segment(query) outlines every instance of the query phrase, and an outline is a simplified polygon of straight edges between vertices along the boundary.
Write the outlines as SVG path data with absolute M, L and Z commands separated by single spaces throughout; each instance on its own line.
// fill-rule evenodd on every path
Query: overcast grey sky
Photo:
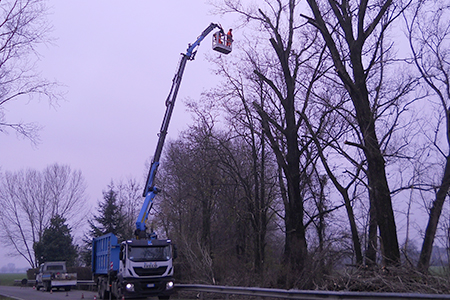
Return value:
M 168 1 L 140 0 L 127 1 L 107 0 L 49 0 L 50 13 L 48 17 L 54 29 L 51 35 L 55 39 L 54 44 L 39 48 L 42 59 L 39 64 L 43 77 L 60 82 L 66 92 L 66 101 L 60 102 L 57 108 L 51 108 L 45 101 L 28 103 L 21 101 L 7 106 L 6 116 L 8 121 L 37 122 L 45 128 L 40 132 L 41 142 L 36 148 L 27 140 L 17 138 L 15 134 L 0 134 L 1 155 L 0 166 L 3 171 L 17 171 L 27 168 L 42 170 L 48 165 L 55 163 L 68 165 L 74 170 L 81 170 L 88 186 L 89 205 L 94 208 L 97 201 L 102 198 L 102 192 L 111 181 L 133 177 L 139 179 L 146 173 L 145 163 L 153 154 L 161 121 L 165 109 L 164 105 L 181 52 L 185 52 L 188 43 L 195 41 L 197 37 L 211 22 L 220 23 L 226 28 L 232 25 L 230 16 L 214 16 L 209 13 L 211 7 L 203 1 L 172 0 Z M 205 54 L 216 55 L 211 49 L 211 36 L 202 42 L 195 60 L 187 65 L 168 136 L 174 138 L 192 121 L 183 104 L 183 98 L 197 99 L 202 91 L 216 84 L 218 80 L 211 72 L 212 66 L 205 60 Z M 24 261 L 14 260 L 17 266 L 25 266 Z M 5 253 L 0 252 L 4 257 L 4 264 L 12 258 L 5 258 Z

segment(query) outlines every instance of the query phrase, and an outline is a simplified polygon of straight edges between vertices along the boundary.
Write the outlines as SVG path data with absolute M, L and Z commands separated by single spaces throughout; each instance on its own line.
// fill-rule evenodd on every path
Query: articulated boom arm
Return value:
M 161 155 L 170 121 L 183 74 L 187 61 L 195 59 L 196 49 L 200 44 L 200 43 L 210 32 L 216 28 L 219 28 L 223 34 L 223 30 L 218 24 L 211 23 L 201 34 L 193 44 L 189 44 L 187 51 L 184 55 L 183 53 L 173 80 L 172 86 L 166 101 L 166 109 L 159 134 L 159 137 L 156 149 L 153 158 L 143 193 L 145 199 L 136 223 L 136 230 L 135 234 L 137 238 L 146 238 L 146 226 L 145 224 L 153 204 L 153 200 L 158 191 L 158 190 L 154 185 L 155 176 L 159 165 Z

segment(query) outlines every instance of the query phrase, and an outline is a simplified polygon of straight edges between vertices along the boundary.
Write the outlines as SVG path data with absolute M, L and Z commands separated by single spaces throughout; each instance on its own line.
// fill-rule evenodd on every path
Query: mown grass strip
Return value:
M 21 280 L 28 277 L 27 276 L 25 273 L 0 273 L 0 285 L 5 286 L 13 286 L 14 284 L 14 280 Z

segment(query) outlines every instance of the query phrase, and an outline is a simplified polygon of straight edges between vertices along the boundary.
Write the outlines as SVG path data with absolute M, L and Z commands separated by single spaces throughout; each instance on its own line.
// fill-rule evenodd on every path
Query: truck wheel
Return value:
M 109 293 L 106 289 L 106 281 L 102 280 L 101 280 L 99 284 L 99 288 L 98 292 L 100 300 L 101 299 L 109 299 Z
M 166 295 L 162 296 L 158 296 L 158 299 L 161 300 L 169 300 L 170 298 L 170 296 Z
M 103 282 L 100 280 L 98 284 L 98 295 L 99 299 L 103 299 L 104 290 L 103 286 Z
M 65 287 L 65 289 L 64 287 L 65 291 L 70 291 L 71 289 L 70 285 L 69 287 Z
M 118 300 L 122 299 L 123 293 L 122 294 L 122 290 L 120 287 L 117 291 L 117 298 L 115 299 L 120 299 Z

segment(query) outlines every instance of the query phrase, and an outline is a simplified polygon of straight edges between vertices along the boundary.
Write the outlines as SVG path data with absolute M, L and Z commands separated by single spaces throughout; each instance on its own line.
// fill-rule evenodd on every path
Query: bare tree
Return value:
M 440 121 L 436 126 L 433 136 L 429 138 L 439 154 L 444 158 L 445 164 L 440 184 L 435 193 L 435 198 L 429 209 L 429 216 L 418 264 L 418 269 L 423 272 L 428 271 L 434 241 L 444 203 L 450 188 L 450 155 L 448 154 L 450 146 L 450 57 L 449 53 L 450 49 L 450 7 L 446 1 L 416 1 L 410 18 L 406 18 L 408 31 L 407 30 L 413 60 L 421 78 L 430 92 L 438 101 L 434 113 L 440 115 L 436 118 Z M 446 139 L 444 145 L 437 141 L 441 135 L 445 135 Z
M 140 209 L 142 205 L 142 187 L 138 183 L 136 179 L 132 178 L 129 178 L 125 181 L 120 181 L 116 185 L 117 195 L 118 201 L 122 210 L 122 213 L 125 218 L 125 226 L 124 224 L 125 237 L 131 238 L 133 235 L 136 228 L 136 222 Z
M 353 112 L 358 125 L 358 132 L 362 140 L 348 143 L 358 148 L 364 153 L 367 167 L 366 172 L 371 202 L 372 225 L 375 221 L 378 227 L 383 245 L 383 256 L 388 264 L 400 264 L 400 255 L 396 228 L 390 192 L 387 179 L 382 144 L 384 138 L 379 138 L 380 131 L 376 129 L 376 124 L 386 107 L 390 107 L 398 102 L 400 96 L 406 94 L 412 87 L 407 83 L 399 87 L 400 94 L 388 99 L 383 98 L 384 75 L 381 62 L 385 61 L 389 48 L 385 46 L 384 38 L 387 30 L 404 8 L 401 3 L 395 3 L 391 0 L 376 2 L 367 0 L 357 1 L 328 1 L 324 3 L 319 3 L 315 0 L 307 0 L 312 16 L 303 15 L 307 21 L 319 30 L 330 54 L 338 77 L 345 87 L 353 105 Z
M 23 98 L 25 96 L 33 97 L 34 96 L 46 98 L 53 104 L 61 97 L 54 92 L 57 84 L 41 78 L 39 74 L 35 69 L 35 62 L 38 57 L 37 46 L 48 41 L 47 34 L 50 28 L 45 19 L 47 9 L 45 0 L 5 0 L 0 3 L 0 112 L 0 132 L 7 133 L 9 128 L 20 135 L 29 138 L 32 142 L 36 143 L 38 139 L 37 133 L 40 128 L 38 124 L 8 121 L 6 117 L 5 110 L 9 103 Z
M 29 169 L 16 172 L 4 172 L 0 182 L 0 204 L 3 208 L 0 212 L 1 236 L 9 243 L 5 243 L 11 250 L 11 255 L 24 257 L 32 268 L 36 267 L 36 260 L 32 245 L 41 239 L 44 229 L 48 226 L 52 217 L 58 215 L 67 220 L 74 229 L 85 217 L 85 191 L 86 187 L 84 179 L 80 171 L 72 171 L 69 167 L 55 164 L 49 166 L 41 172 Z
M 225 139 L 218 138 L 219 146 L 217 150 L 220 161 L 220 166 L 236 185 L 241 188 L 243 205 L 242 212 L 242 218 L 251 225 L 250 233 L 253 237 L 252 244 L 254 259 L 254 269 L 262 281 L 264 277 L 267 227 L 273 220 L 275 211 L 273 204 L 278 193 L 276 186 L 277 176 L 276 162 L 273 154 L 267 146 L 260 119 L 258 115 L 251 104 L 252 101 L 257 101 L 261 107 L 265 106 L 267 87 L 253 74 L 253 68 L 242 68 L 242 64 L 252 61 L 247 57 L 235 56 L 234 64 L 227 58 L 228 64 L 220 57 L 215 60 L 218 72 L 226 82 L 212 92 L 207 94 L 207 98 L 218 103 L 225 112 L 225 117 L 229 130 Z
M 317 148 L 318 154 L 327 175 L 338 191 L 342 196 L 349 221 L 350 228 L 355 256 L 357 265 L 361 265 L 363 262 L 363 257 L 361 244 L 353 206 L 350 190 L 359 176 L 359 172 L 361 172 L 361 163 L 359 162 L 347 152 L 346 152 L 341 149 L 335 149 L 337 152 L 351 160 L 356 167 L 355 172 L 347 172 L 351 174 L 350 179 L 345 185 L 339 181 L 339 177 L 335 175 L 335 172 L 326 157 L 327 149 L 329 147 L 333 148 L 333 144 L 336 143 L 334 146 L 339 146 L 340 137 L 339 136 L 344 134 L 347 130 L 341 125 L 343 124 L 342 120 L 335 122 L 328 121 L 327 127 L 321 122 L 317 128 L 317 132 L 313 129 L 308 117 L 304 116 L 304 120 L 309 131 L 309 133 Z M 326 120 L 326 117 L 332 109 L 328 112 L 321 117 L 321 121 Z M 335 136 L 331 134 L 332 131 L 338 132 Z M 327 138 L 323 136 L 327 134 Z M 337 131 L 336 128 L 340 128 Z
M 253 103 L 262 121 L 263 130 L 276 157 L 278 164 L 283 172 L 282 181 L 286 182 L 285 223 L 286 228 L 285 251 L 285 263 L 290 267 L 288 273 L 293 270 L 297 272 L 305 267 L 307 256 L 307 245 L 305 233 L 302 185 L 303 172 L 300 167 L 300 158 L 302 154 L 302 146 L 298 138 L 298 119 L 295 114 L 298 104 L 295 100 L 298 89 L 297 83 L 299 72 L 299 67 L 302 62 L 303 49 L 295 50 L 294 46 L 294 35 L 297 28 L 295 16 L 296 1 L 289 1 L 285 4 L 280 1 L 273 3 L 266 1 L 264 7 L 257 10 L 243 7 L 240 1 L 228 1 L 224 4 L 230 11 L 239 13 L 248 20 L 255 21 L 264 29 L 264 33 L 270 36 L 269 40 L 272 56 L 269 64 L 256 64 L 252 66 L 255 74 L 260 81 L 270 89 L 268 102 L 272 103 L 270 107 L 261 107 L 258 100 Z
M 325 224 L 319 221 L 330 211 L 322 209 L 323 200 L 316 202 L 312 201 L 320 190 L 320 181 L 311 178 L 322 172 L 314 171 L 318 157 L 317 152 L 311 139 L 305 138 L 308 133 L 305 123 L 307 116 L 320 121 L 323 112 L 312 104 L 311 99 L 319 97 L 315 93 L 317 81 L 328 71 L 324 44 L 320 39 L 317 30 L 301 23 L 302 19 L 297 15 L 298 1 L 266 1 L 257 8 L 251 6 L 245 7 L 241 1 L 224 1 L 228 11 L 240 13 L 244 18 L 244 22 L 254 21 L 258 26 L 255 35 L 248 39 L 248 46 L 243 46 L 246 57 L 240 62 L 241 72 L 235 77 L 235 81 L 248 77 L 242 69 L 249 68 L 254 70 L 253 86 L 246 86 L 241 96 L 235 92 L 229 94 L 235 97 L 245 97 L 244 101 L 253 102 L 253 109 L 259 114 L 264 132 L 276 158 L 281 172 L 279 178 L 280 189 L 285 211 L 285 224 L 286 236 L 284 261 L 289 268 L 288 274 L 292 274 L 286 282 L 288 286 L 304 284 L 311 278 L 298 276 L 298 273 L 307 269 L 305 262 L 312 263 L 308 256 L 306 245 L 306 225 L 314 223 L 314 218 L 319 218 L 318 223 Z M 265 98 L 264 102 L 260 102 L 257 91 L 258 82 L 263 85 L 259 89 Z M 323 230 L 320 230 L 319 240 L 323 235 Z M 361 248 L 358 241 L 356 250 Z M 314 214 L 313 210 L 321 211 Z M 241 107 L 245 109 L 245 102 Z
M 213 150 L 216 146 L 216 142 L 213 136 L 214 123 L 209 120 L 210 115 L 205 114 L 200 116 L 200 120 L 183 133 L 179 140 L 169 144 L 167 148 L 167 154 L 162 165 L 160 176 L 163 200 L 158 201 L 155 205 L 157 213 L 156 218 L 163 226 L 170 238 L 179 242 L 184 251 L 180 251 L 180 259 L 184 264 L 186 274 L 191 274 L 198 280 L 207 280 L 207 282 L 215 282 L 216 275 L 213 268 L 208 274 L 189 273 L 198 267 L 197 263 L 193 264 L 192 256 L 197 257 L 197 261 L 214 262 L 213 258 L 216 248 L 215 239 L 217 235 L 224 237 L 222 230 L 212 230 L 218 224 L 214 222 L 214 217 L 217 210 L 217 203 L 227 196 L 223 188 L 223 174 L 217 166 L 218 160 Z M 193 236 L 187 240 L 185 236 Z

